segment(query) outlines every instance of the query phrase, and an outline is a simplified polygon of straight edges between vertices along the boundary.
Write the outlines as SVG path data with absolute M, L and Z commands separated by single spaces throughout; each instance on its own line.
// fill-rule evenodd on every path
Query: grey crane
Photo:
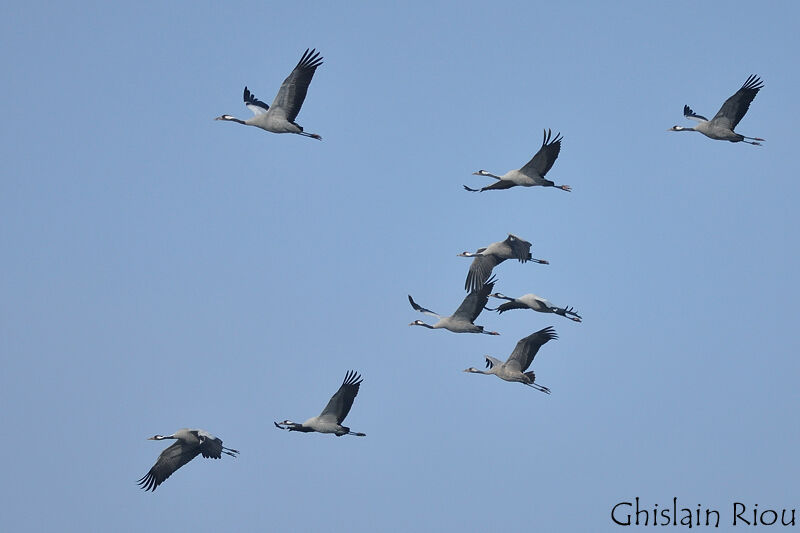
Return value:
M 342 384 L 338 390 L 331 398 L 319 416 L 310 418 L 301 424 L 286 420 L 274 423 L 277 428 L 291 431 L 306 432 L 332 433 L 338 436 L 348 435 L 359 436 L 366 436 L 366 434 L 352 431 L 347 427 L 341 425 L 348 414 L 358 393 L 362 379 L 358 373 L 352 370 L 347 372 Z
M 174 434 L 168 436 L 156 435 L 146 440 L 155 440 L 176 439 L 174 443 L 162 451 L 157 460 L 146 475 L 137 482 L 143 489 L 153 491 L 178 469 L 200 454 L 205 458 L 220 459 L 222 453 L 235 457 L 240 451 L 222 446 L 222 440 L 201 429 L 184 429 L 177 430 Z
M 465 283 L 465 290 L 478 290 L 491 275 L 493 268 L 507 259 L 516 259 L 523 263 L 530 261 L 541 264 L 550 264 L 547 260 L 533 258 L 530 253 L 531 243 L 509 233 L 505 240 L 493 243 L 486 247 L 478 249 L 475 253 L 466 251 L 457 255 L 461 257 L 470 257 L 474 258 L 470 266 Z
M 544 177 L 552 167 L 560 152 L 562 138 L 559 132 L 551 141 L 551 129 L 544 131 L 543 143 L 540 149 L 526 165 L 517 170 L 511 170 L 502 176 L 498 176 L 483 170 L 475 171 L 473 175 L 487 176 L 499 180 L 495 183 L 479 189 L 474 189 L 464 185 L 464 189 L 471 192 L 481 192 L 489 190 L 497 190 L 506 189 L 516 186 L 523 186 L 528 187 L 535 186 L 554 187 L 568 192 L 572 189 L 567 185 L 558 185 Z
M 478 326 L 473 323 L 488 302 L 488 296 L 492 291 L 496 280 L 490 278 L 484 285 L 477 290 L 471 291 L 464 299 L 461 304 L 451 316 L 444 317 L 430 310 L 420 306 L 408 295 L 409 302 L 414 310 L 439 318 L 438 322 L 432 325 L 419 320 L 412 322 L 408 326 L 421 326 L 431 329 L 446 329 L 455 333 L 480 333 L 499 336 L 499 332 L 485 331 L 483 326 Z
M 315 49 L 307 49 L 298 63 L 282 84 L 272 103 L 271 107 L 264 102 L 257 99 L 245 86 L 243 94 L 244 104 L 255 114 L 251 119 L 242 120 L 226 114 L 214 119 L 234 122 L 245 125 L 254 126 L 275 133 L 293 133 L 320 140 L 321 136 L 317 134 L 304 132 L 303 128 L 295 122 L 297 116 L 305 99 L 310 83 L 317 67 L 321 65 L 323 59 Z
M 748 110 L 751 103 L 758 92 L 763 86 L 763 82 L 755 75 L 750 75 L 738 91 L 726 100 L 715 116 L 710 120 L 703 116 L 696 114 L 688 105 L 684 105 L 684 117 L 700 122 L 694 128 L 688 127 L 674 126 L 667 131 L 697 131 L 712 139 L 719 140 L 726 140 L 732 142 L 742 142 L 759 146 L 765 139 L 757 137 L 747 137 L 733 131 Z
M 520 340 L 505 363 L 489 355 L 485 356 L 487 370 L 479 370 L 474 367 L 466 368 L 464 372 L 494 375 L 506 381 L 522 383 L 550 395 L 550 389 L 535 383 L 535 372 L 527 371 L 541 346 L 550 340 L 557 339 L 557 335 L 552 327 L 547 327 L 532 334 Z
M 582 318 L 571 307 L 561 308 L 554 305 L 546 299 L 531 293 L 522 296 L 517 298 L 508 297 L 500 293 L 494 293 L 489 296 L 509 301 L 501 305 L 494 309 L 486 307 L 486 309 L 492 311 L 497 311 L 502 314 L 503 312 L 515 309 L 531 309 L 538 312 L 547 313 L 554 313 L 567 318 L 576 322 L 581 322 Z

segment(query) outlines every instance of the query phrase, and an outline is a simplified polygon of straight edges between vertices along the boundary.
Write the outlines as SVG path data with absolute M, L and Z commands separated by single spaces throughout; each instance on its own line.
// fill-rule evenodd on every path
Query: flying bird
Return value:
M 478 189 L 474 189 L 464 185 L 464 189 L 471 192 L 481 192 L 489 190 L 497 190 L 506 189 L 516 186 L 523 186 L 528 187 L 535 186 L 554 187 L 568 192 L 572 189 L 567 185 L 558 185 L 544 177 L 552 167 L 560 152 L 562 138 L 559 132 L 551 141 L 551 129 L 544 130 L 544 136 L 541 148 L 526 165 L 517 170 L 511 170 L 502 176 L 498 176 L 483 170 L 475 171 L 473 175 L 487 176 L 498 180 L 495 184 Z
M 675 125 L 667 131 L 697 131 L 712 139 L 719 140 L 726 140 L 732 142 L 743 142 L 754 145 L 760 145 L 765 139 L 757 137 L 748 137 L 737 133 L 733 131 L 748 110 L 751 103 L 758 92 L 763 86 L 763 82 L 755 75 L 751 75 L 736 93 L 727 99 L 715 116 L 710 120 L 703 116 L 696 114 L 688 105 L 684 105 L 684 117 L 700 122 L 697 126 L 690 128 Z
M 359 436 L 365 436 L 367 434 L 351 431 L 349 427 L 341 425 L 348 414 L 358 393 L 362 379 L 358 373 L 352 370 L 347 372 L 342 384 L 338 390 L 331 398 L 319 416 L 310 418 L 301 424 L 288 420 L 273 423 L 277 428 L 291 431 L 306 432 L 332 433 L 338 436 L 348 435 Z
M 547 260 L 533 258 L 530 253 L 531 243 L 509 233 L 507 238 L 503 241 L 495 242 L 484 248 L 480 248 L 474 253 L 465 251 L 457 256 L 462 257 L 470 257 L 474 258 L 470 266 L 465 283 L 465 290 L 478 290 L 491 275 L 493 268 L 507 259 L 516 259 L 523 263 L 527 261 L 531 261 L 541 264 L 550 264 Z
M 417 304 L 409 294 L 407 297 L 414 310 L 439 318 L 437 323 L 430 325 L 420 320 L 413 321 L 409 326 L 421 326 L 431 329 L 446 329 L 455 333 L 480 333 L 499 336 L 499 332 L 485 331 L 483 326 L 478 326 L 473 323 L 488 302 L 488 296 L 492 291 L 496 280 L 490 278 L 482 287 L 469 293 L 455 312 L 450 317 L 444 317 Z
M 244 104 L 255 114 L 251 119 L 242 120 L 229 115 L 223 115 L 214 119 L 234 122 L 245 125 L 255 126 L 273 133 L 293 133 L 321 140 L 321 136 L 317 134 L 304 132 L 303 128 L 295 122 L 297 116 L 305 99 L 311 81 L 317 67 L 321 66 L 323 57 L 315 49 L 307 50 L 289 76 L 285 79 L 273 101 L 271 107 L 264 102 L 257 99 L 245 86 L 243 94 Z
M 505 363 L 489 355 L 485 356 L 487 370 L 479 370 L 474 367 L 466 368 L 464 372 L 494 375 L 506 381 L 513 382 L 519 382 L 550 395 L 550 389 L 535 383 L 535 372 L 527 371 L 541 346 L 550 340 L 557 339 L 557 335 L 552 327 L 547 327 L 520 340 Z
M 137 482 L 143 489 L 153 491 L 178 469 L 200 454 L 206 458 L 220 459 L 222 453 L 235 457 L 240 451 L 222 446 L 222 440 L 201 429 L 181 429 L 169 436 L 155 435 L 147 440 L 155 440 L 176 439 L 174 443 L 162 451 L 156 462 L 146 475 Z
M 500 293 L 494 293 L 489 296 L 509 301 L 501 305 L 494 309 L 486 307 L 486 309 L 492 311 L 497 311 L 502 314 L 503 312 L 515 309 L 531 309 L 538 312 L 547 313 L 554 313 L 567 318 L 576 322 L 581 322 L 582 318 L 571 307 L 561 308 L 554 305 L 546 299 L 533 294 L 526 294 L 518 298 L 514 298 L 506 296 Z

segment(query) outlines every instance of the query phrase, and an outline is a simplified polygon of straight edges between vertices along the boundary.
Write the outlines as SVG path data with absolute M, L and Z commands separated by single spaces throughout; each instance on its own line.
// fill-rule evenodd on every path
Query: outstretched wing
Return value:
M 409 301 L 413 309 L 422 313 L 430 315 L 436 317 L 441 318 L 440 315 L 417 304 L 409 294 L 408 296 Z
M 493 368 L 496 364 L 498 366 L 502 365 L 502 361 L 499 360 L 491 356 L 486 355 L 485 357 L 486 361 L 486 368 L 489 369 Z
M 317 67 L 321 65 L 323 59 L 315 49 L 309 50 L 307 49 L 298 63 L 289 76 L 285 79 L 280 88 L 272 103 L 273 108 L 278 108 L 283 109 L 286 117 L 289 122 L 293 122 L 297 116 L 305 99 L 307 92 L 309 86 Z
M 200 453 L 200 449 L 196 446 L 186 444 L 179 440 L 162 451 L 156 462 L 146 475 L 136 482 L 145 490 L 153 491 L 178 469 L 190 461 Z
M 471 324 L 477 318 L 487 304 L 489 295 L 492 291 L 496 280 L 493 276 L 478 290 L 473 290 L 467 295 L 458 308 L 452 315 L 453 318 L 463 319 L 468 320 Z
M 478 189 L 474 189 L 464 185 L 464 189 L 471 192 L 481 192 L 489 190 L 501 190 L 510 188 L 516 186 L 515 182 L 508 180 L 503 180 L 501 179 L 491 185 Z
M 551 142 L 551 130 L 549 129 L 544 131 L 543 142 L 541 148 L 525 166 L 520 169 L 522 173 L 532 177 L 538 176 L 541 177 L 545 176 L 552 167 L 560 152 L 562 138 L 559 132 Z
M 505 364 L 508 369 L 524 372 L 529 367 L 541 346 L 550 340 L 557 339 L 557 335 L 552 327 L 547 327 L 520 340 L 511 354 Z
M 504 242 L 511 248 L 513 257 L 524 263 L 525 262 L 532 259 L 530 251 L 532 244 L 510 233 Z
M 688 105 L 684 105 L 684 114 L 685 118 L 686 118 L 698 121 L 709 121 L 706 117 L 695 113 Z
M 337 424 L 341 424 L 349 413 L 355 398 L 357 396 L 362 380 L 361 376 L 352 370 L 347 372 L 342 384 L 338 390 L 331 398 L 326 406 L 319 416 L 322 418 L 327 417 L 335 420 Z
M 493 255 L 475 256 L 470 266 L 465 283 L 465 290 L 473 291 L 480 290 L 484 283 L 488 280 L 492 273 L 493 268 L 504 260 Z
M 245 85 L 243 96 L 244 102 L 246 106 L 256 115 L 264 114 L 268 111 L 269 107 L 266 103 L 258 99 L 250 92 Z
M 500 305 L 497 308 L 498 313 L 502 314 L 503 312 L 516 309 L 525 309 L 530 307 L 523 303 L 518 300 L 514 300 Z
M 733 130 L 747 112 L 751 103 L 760 89 L 764 86 L 762 82 L 756 75 L 751 75 L 736 93 L 726 100 L 712 121 L 719 125 L 727 128 Z
M 201 453 L 204 458 L 212 458 L 217 459 L 221 458 L 221 454 L 223 449 L 222 440 L 207 432 L 202 430 L 196 430 L 195 432 L 200 440 L 200 444 L 199 448 Z

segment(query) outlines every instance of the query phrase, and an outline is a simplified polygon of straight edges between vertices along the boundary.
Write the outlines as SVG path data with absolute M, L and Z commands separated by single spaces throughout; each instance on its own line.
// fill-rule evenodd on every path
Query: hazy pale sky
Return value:
M 723 527 L 730 527 L 733 502 L 776 509 L 797 507 L 798 393 L 798 186 L 796 160 L 798 9 L 796 2 L 535 3 L 431 2 L 419 6 L 333 3 L 193 2 L 127 4 L 7 2 L 0 7 L 3 70 L 0 202 L 0 329 L 3 483 L 0 529 L 17 532 L 154 531 L 620 531 L 609 518 L 613 505 L 639 497 L 643 506 L 719 508 Z M 406 326 L 418 317 L 405 296 L 446 315 L 460 304 L 469 261 L 455 255 L 503 239 L 509 232 L 533 242 L 533 254 L 551 265 L 507 262 L 496 268 L 497 290 L 512 297 L 532 292 L 579 311 L 583 324 L 529 311 L 481 314 L 478 321 L 501 336 L 455 334 Z M 324 55 L 297 121 L 323 142 L 212 120 L 223 113 L 247 118 L 241 92 L 245 85 L 268 103 L 307 47 Z M 194 459 L 151 494 L 136 485 L 168 443 L 145 440 L 184 427 L 207 429 L 241 452 L 240 458 Z M 765 83 L 737 131 L 768 140 L 761 147 L 713 141 L 695 133 L 670 133 L 686 105 L 711 117 L 752 73 Z M 545 127 L 564 134 L 562 152 L 548 177 L 573 187 L 573 193 L 536 187 L 472 194 L 461 189 L 489 184 L 475 170 L 500 174 L 523 165 L 538 150 Z M 543 346 L 532 367 L 552 395 L 461 370 L 482 365 L 486 354 L 505 360 L 520 338 L 552 325 L 560 337 Z M 303 420 L 319 413 L 351 368 L 365 378 L 346 423 L 367 438 L 278 432 L 272 421 Z

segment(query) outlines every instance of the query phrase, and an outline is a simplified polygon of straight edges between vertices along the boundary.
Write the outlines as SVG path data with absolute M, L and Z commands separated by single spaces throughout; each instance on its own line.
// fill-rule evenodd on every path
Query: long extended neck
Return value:
M 237 118 L 230 115 L 222 115 L 222 116 L 215 118 L 215 120 L 232 121 L 240 124 L 247 125 L 247 123 L 243 120 Z

